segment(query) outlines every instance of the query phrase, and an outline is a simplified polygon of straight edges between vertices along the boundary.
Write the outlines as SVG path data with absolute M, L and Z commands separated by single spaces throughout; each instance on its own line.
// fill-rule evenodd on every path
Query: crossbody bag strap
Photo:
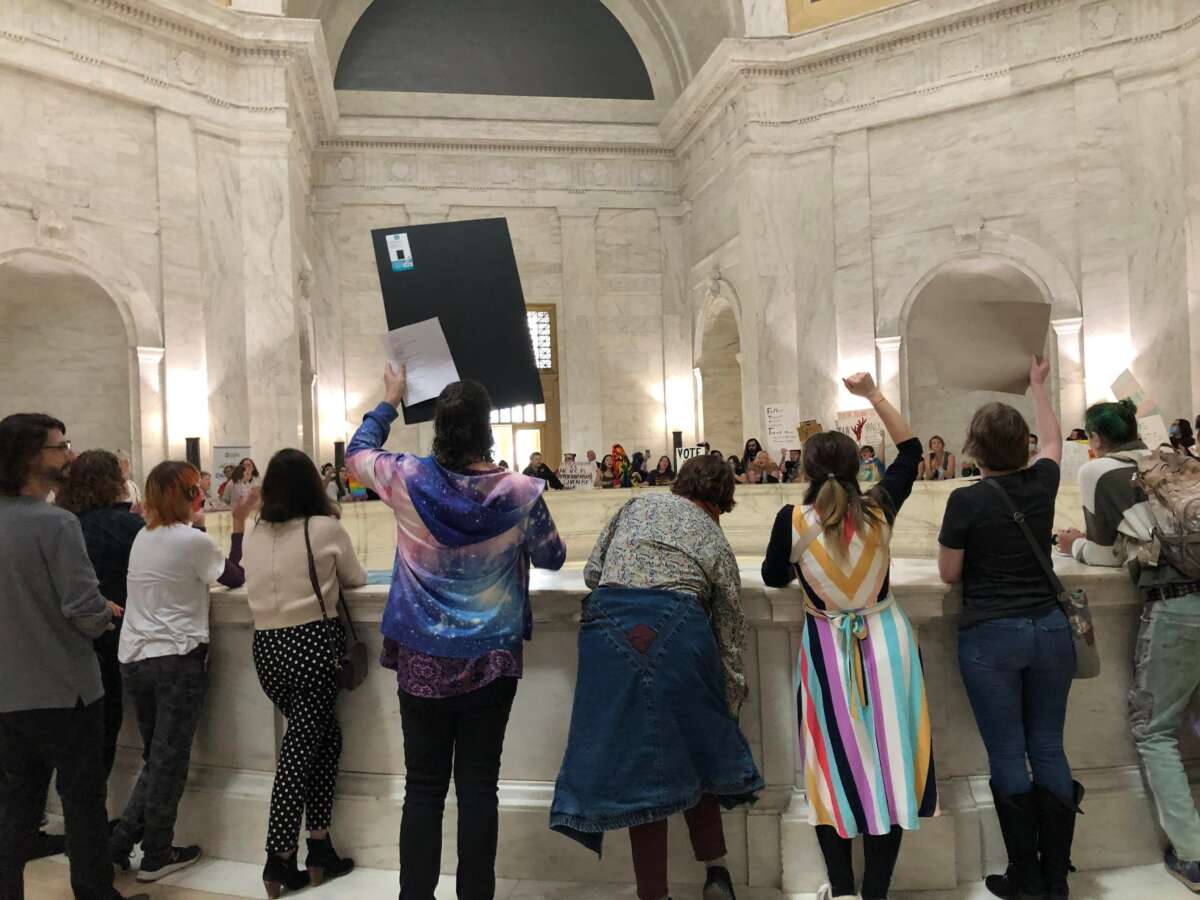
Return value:
M 323 595 L 317 574 L 314 556 L 309 533 L 309 518 L 305 518 L 303 528 L 307 554 L 308 570 L 312 587 L 320 605 L 323 619 L 328 620 L 329 618 L 323 599 Z
M 1065 589 L 1054 570 L 1049 558 L 1044 550 L 1039 546 L 1036 538 L 1029 527 L 1024 514 L 1018 509 L 1010 496 L 993 476 L 982 480 L 995 488 L 1003 498 L 1012 515 L 1013 519 L 1021 529 L 1034 555 L 1052 586 L 1057 597 L 1065 594 Z

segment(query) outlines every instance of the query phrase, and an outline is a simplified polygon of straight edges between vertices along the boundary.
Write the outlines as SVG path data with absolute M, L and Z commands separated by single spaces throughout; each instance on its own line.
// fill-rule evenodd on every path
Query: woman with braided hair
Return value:
M 851 437 L 835 432 L 820 433 L 806 441 L 802 460 L 808 487 L 802 506 L 785 505 L 778 513 L 762 568 L 764 583 L 779 588 L 799 579 L 806 611 L 796 679 L 807 798 L 830 879 L 816 895 L 821 899 L 857 896 L 850 849 L 854 836 L 864 835 L 865 869 L 860 896 L 866 900 L 886 898 L 904 829 L 916 830 L 920 818 L 937 814 L 929 713 L 915 633 L 891 594 L 889 584 L 891 526 L 916 477 L 923 450 L 909 425 L 882 395 L 869 374 L 859 373 L 844 380 L 848 391 L 871 402 L 897 448 L 896 459 L 870 493 L 861 494 L 857 478 L 860 462 L 858 446 Z

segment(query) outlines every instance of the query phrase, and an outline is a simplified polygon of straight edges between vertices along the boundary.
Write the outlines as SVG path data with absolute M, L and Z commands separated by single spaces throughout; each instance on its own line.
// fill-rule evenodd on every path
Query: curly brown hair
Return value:
M 677 477 L 671 489 L 672 493 L 691 500 L 712 504 L 722 513 L 729 513 L 735 506 L 734 494 L 735 484 L 731 470 L 724 461 L 712 455 L 705 455 L 691 458 L 681 466 Z
M 71 463 L 67 478 L 54 498 L 57 506 L 77 514 L 91 510 L 111 506 L 121 501 L 125 495 L 125 481 L 121 473 L 120 464 L 116 455 L 106 450 L 89 450 L 83 452 Z

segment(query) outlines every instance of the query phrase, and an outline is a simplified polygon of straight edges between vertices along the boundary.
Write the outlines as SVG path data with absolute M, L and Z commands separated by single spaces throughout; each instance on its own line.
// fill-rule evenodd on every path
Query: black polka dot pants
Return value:
M 329 828 L 342 743 L 341 732 L 334 712 L 339 691 L 335 682 L 335 669 L 345 639 L 340 622 L 320 620 L 300 626 L 254 631 L 253 658 L 262 689 L 288 721 L 281 746 L 271 800 L 267 845 L 267 852 L 282 853 L 297 849 L 301 821 L 304 817 L 309 831 Z

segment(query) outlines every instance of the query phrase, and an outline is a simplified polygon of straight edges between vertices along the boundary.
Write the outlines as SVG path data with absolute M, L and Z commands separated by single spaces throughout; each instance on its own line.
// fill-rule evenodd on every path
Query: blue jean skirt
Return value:
M 578 640 L 578 671 L 569 736 L 551 810 L 550 827 L 600 854 L 604 832 L 661 820 L 696 805 L 705 794 L 713 794 L 727 810 L 752 801 L 765 786 L 737 720 L 727 712 L 719 650 L 702 605 L 692 596 L 653 590 L 600 588 L 585 598 Z

